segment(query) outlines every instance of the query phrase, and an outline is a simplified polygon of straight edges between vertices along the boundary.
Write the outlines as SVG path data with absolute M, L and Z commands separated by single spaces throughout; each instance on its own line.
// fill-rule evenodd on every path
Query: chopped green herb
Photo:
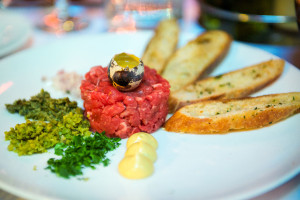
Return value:
M 85 136 L 89 136 L 93 133 L 88 129 L 90 128 L 90 124 L 89 121 L 84 118 L 83 114 L 81 114 L 70 112 L 70 113 L 64 116 L 62 120 L 58 122 L 58 129 L 60 138 L 60 142 L 63 142 L 67 144 L 72 140 L 74 136 L 80 136 L 78 135 Z
M 52 158 L 48 160 L 48 167 L 45 169 L 48 169 L 55 173 L 60 177 L 69 178 L 72 176 L 82 175 L 82 169 L 85 167 L 89 167 L 95 170 L 95 164 L 101 163 L 105 166 L 109 165 L 109 160 L 106 156 L 107 153 L 115 149 L 120 145 L 119 141 L 122 139 L 118 138 L 108 138 L 104 133 L 97 133 L 92 135 L 91 137 L 75 136 L 68 146 L 63 143 L 60 143 L 55 146 L 55 154 L 62 156 L 61 159 L 56 159 Z
M 255 107 L 254 110 L 257 110 L 259 108 Z
M 17 100 L 12 104 L 6 104 L 7 110 L 11 113 L 18 113 L 23 116 L 27 119 L 42 120 L 42 121 L 61 120 L 63 116 L 69 113 L 69 112 L 80 113 L 82 112 L 75 101 L 70 101 L 69 98 L 54 99 L 50 97 L 50 94 L 42 89 L 38 95 L 30 97 L 30 100 L 21 99 Z
M 214 77 L 216 78 L 214 79 L 218 79 L 222 78 L 223 75 L 219 75 Z
M 214 90 L 213 88 L 212 88 L 205 88 L 205 92 L 208 92 L 206 93 L 210 94 L 215 91 Z
M 269 124 L 272 124 L 272 122 L 269 122 Z
M 91 134 L 89 130 L 90 125 L 88 121 L 83 119 L 83 114 L 75 114 L 71 112 L 64 116 L 62 121 L 54 121 L 49 122 L 41 121 L 34 121 L 26 120 L 26 122 L 21 124 L 16 124 L 15 128 L 11 128 L 10 131 L 5 131 L 5 139 L 10 141 L 8 148 L 8 150 L 16 152 L 19 155 L 30 155 L 34 153 L 39 153 L 46 152 L 50 148 L 54 147 L 57 143 L 61 142 L 68 143 L 72 140 L 74 135 L 82 135 L 87 136 Z
M 11 104 L 6 105 L 7 109 L 12 113 L 18 113 L 22 115 L 27 119 L 25 123 L 19 124 L 5 132 L 5 139 L 10 140 L 10 144 L 8 150 L 17 152 L 20 155 L 30 155 L 34 153 L 39 153 L 47 151 L 47 149 L 54 147 L 56 155 L 61 155 L 62 159 L 56 159 L 52 158 L 48 160 L 48 169 L 60 176 L 66 178 L 82 174 L 83 167 L 95 168 L 95 164 L 101 163 L 105 166 L 109 165 L 109 160 L 106 156 L 106 153 L 115 149 L 120 145 L 120 138 L 108 138 L 104 133 L 98 134 L 94 134 L 89 130 L 90 126 L 89 121 L 84 118 L 82 111 L 78 106 L 76 102 L 71 102 L 68 98 L 58 99 L 52 99 L 47 91 L 42 90 L 39 94 L 32 97 L 29 101 L 23 100 L 18 100 Z M 28 118 L 34 119 L 40 121 L 30 121 Z M 85 177 L 81 180 L 87 180 Z
M 293 100 L 294 102 L 295 98 L 293 95 Z
M 227 83 L 220 84 L 219 87 L 223 87 L 227 86 L 232 88 L 234 86 L 229 82 L 225 82 Z
M 272 107 L 271 106 L 271 105 L 267 105 L 266 108 Z
M 26 120 L 26 122 L 21 124 L 16 124 L 15 128 L 11 128 L 10 131 L 5 131 L 5 140 L 10 140 L 10 143 L 8 147 L 8 151 L 13 151 L 18 153 L 18 155 L 30 155 L 34 153 L 39 153 L 46 152 L 48 148 L 52 147 L 59 142 L 59 137 L 58 132 L 55 125 L 41 121 L 32 121 Z
M 79 179 L 77 180 L 87 181 L 90 179 L 85 177 L 81 177 L 76 179 Z

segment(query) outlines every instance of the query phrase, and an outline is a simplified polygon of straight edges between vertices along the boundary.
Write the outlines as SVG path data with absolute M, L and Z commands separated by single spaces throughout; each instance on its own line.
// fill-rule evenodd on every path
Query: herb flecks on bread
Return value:
M 184 46 L 176 50 L 167 63 L 165 68 L 162 74 L 163 77 L 168 80 L 171 86 L 171 92 L 178 90 L 187 85 L 194 82 L 207 73 L 213 69 L 216 65 L 227 53 L 231 43 L 232 39 L 226 32 L 217 30 L 213 30 L 211 31 L 207 31 L 200 35 L 195 39 L 189 42 Z
M 175 92 L 172 92 L 169 99 L 169 109 L 171 113 L 183 106 L 205 100 L 212 99 L 223 99 L 238 98 L 245 97 L 267 86 L 276 80 L 281 74 L 284 68 L 284 60 L 279 59 L 275 59 L 264 62 L 247 67 L 221 75 L 200 80 L 189 85 Z
M 257 97 L 251 97 L 240 99 L 214 100 L 208 100 L 185 106 L 178 110 L 165 124 L 165 130 L 173 132 L 191 133 L 200 134 L 224 133 L 233 130 L 240 130 L 260 128 L 274 123 L 284 119 L 292 115 L 300 112 L 300 92 L 295 92 L 291 93 L 286 93 L 266 95 Z

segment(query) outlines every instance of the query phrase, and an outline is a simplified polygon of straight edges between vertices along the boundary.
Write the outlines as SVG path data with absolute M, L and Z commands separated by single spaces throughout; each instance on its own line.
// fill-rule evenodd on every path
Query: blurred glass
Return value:
M 175 17 L 180 18 L 182 14 L 182 0 L 111 0 L 106 2 L 106 14 L 108 18 L 109 22 L 109 31 L 132 31 L 137 29 L 149 29 L 153 28 L 163 19 Z
M 295 8 L 297 20 L 298 28 L 300 32 L 300 0 L 295 0 Z
M 0 0 L 0 9 L 3 9 L 8 6 L 11 2 L 11 0 Z
M 42 20 L 41 25 L 38 26 L 43 30 L 57 34 L 61 34 L 73 31 L 77 31 L 86 28 L 88 25 L 88 21 L 80 16 L 72 16 L 70 12 L 69 1 L 70 0 L 55 0 L 54 4 L 54 8 L 52 12 L 44 16 Z
M 201 4 L 201 16 L 199 21 L 202 26 L 207 29 L 221 29 L 230 33 L 237 40 L 254 43 L 281 45 L 300 45 L 300 39 L 296 21 L 294 0 L 257 0 L 247 1 L 225 0 L 199 0 Z

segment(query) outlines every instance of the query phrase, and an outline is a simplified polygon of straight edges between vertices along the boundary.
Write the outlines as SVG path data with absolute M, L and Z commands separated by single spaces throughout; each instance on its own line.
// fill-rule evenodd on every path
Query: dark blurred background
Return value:
M 232 35 L 234 39 L 263 49 L 282 58 L 283 58 L 300 68 L 300 34 L 297 23 L 296 7 L 300 13 L 300 0 L 249 0 L 245 1 L 237 0 L 195 0 L 200 6 L 198 23 L 205 29 L 221 29 L 226 31 Z M 54 4 L 54 0 L 9 0 L 12 7 L 31 6 L 51 6 Z M 71 5 L 98 6 L 104 5 L 105 0 L 69 0 Z M 300 15 L 298 12 L 298 20 L 300 23 Z M 109 0 L 113 2 L 117 0 Z M 182 0 L 183 2 L 188 0 Z
M 284 58 L 295 65 L 300 69 L 300 40 L 299 23 L 297 26 L 297 21 L 300 22 L 300 0 L 250 0 L 246 1 L 234 0 L 198 0 L 201 6 L 201 14 L 198 22 L 206 29 L 221 29 L 226 31 L 232 35 L 235 40 L 244 42 L 257 47 L 262 48 L 280 57 Z M 298 21 L 297 18 L 296 9 L 298 12 Z
M 222 29 L 232 34 L 237 40 L 250 42 L 279 45 L 300 45 L 300 39 L 296 19 L 294 0 L 254 0 L 248 1 L 226 0 L 201 0 L 202 6 L 202 10 L 201 17 L 199 21 L 206 29 Z

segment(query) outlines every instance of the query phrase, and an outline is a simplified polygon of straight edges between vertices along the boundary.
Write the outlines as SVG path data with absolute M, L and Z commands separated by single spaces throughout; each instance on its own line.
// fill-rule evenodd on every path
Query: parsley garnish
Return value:
M 19 124 L 15 127 L 5 132 L 5 139 L 10 140 L 10 144 L 8 150 L 17 152 L 20 155 L 30 155 L 34 153 L 41 153 L 54 146 L 55 154 L 62 156 L 60 160 L 52 158 L 48 160 L 48 169 L 55 173 L 60 177 L 69 178 L 72 176 L 81 175 L 83 167 L 89 167 L 95 170 L 95 165 L 101 163 L 105 166 L 109 165 L 109 160 L 106 156 L 107 152 L 114 150 L 120 145 L 120 138 L 108 138 L 104 133 L 97 133 L 93 134 L 89 129 L 90 125 L 89 121 L 84 118 L 81 108 L 77 107 L 77 103 L 66 98 L 56 99 L 51 98 L 48 92 L 43 90 L 38 94 L 31 97 L 30 100 L 20 99 L 11 104 L 6 104 L 7 110 L 12 113 L 18 113 L 26 118 L 26 123 Z M 37 121 L 31 121 L 27 119 L 39 120 Z M 85 177 L 81 180 L 87 180 Z
M 47 169 L 61 177 L 68 178 L 72 176 L 82 175 L 82 169 L 85 167 L 89 167 L 95 170 L 95 165 L 101 163 L 105 166 L 107 166 L 110 160 L 106 156 L 107 153 L 115 149 L 120 145 L 119 141 L 122 139 L 118 138 L 108 138 L 103 132 L 94 134 L 90 137 L 84 137 L 80 135 L 74 136 L 72 141 L 67 145 L 63 143 L 58 143 L 55 147 L 55 154 L 62 156 L 61 159 L 56 159 L 52 158 L 48 160 L 48 165 Z

